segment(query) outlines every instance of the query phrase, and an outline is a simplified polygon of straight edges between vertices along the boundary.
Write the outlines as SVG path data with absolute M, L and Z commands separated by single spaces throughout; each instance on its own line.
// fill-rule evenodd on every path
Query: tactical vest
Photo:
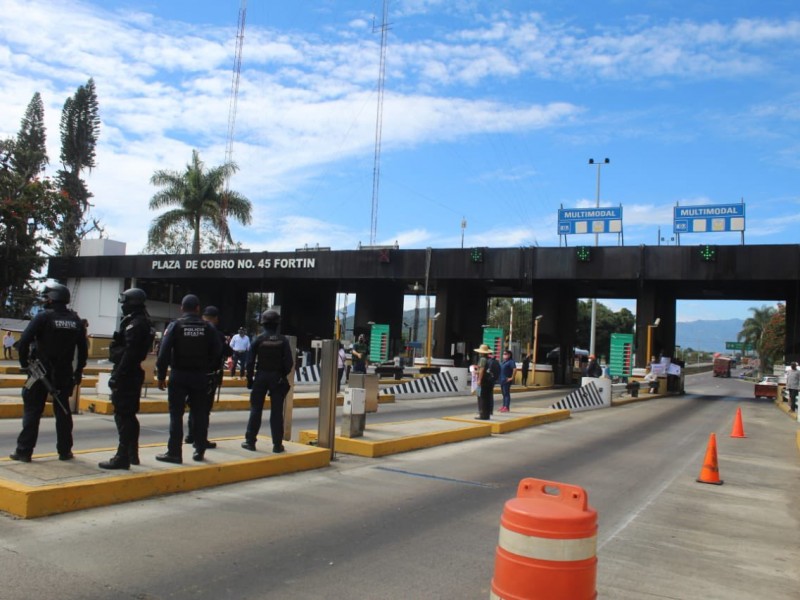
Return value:
M 67 368 L 71 371 L 75 349 L 81 335 L 85 335 L 81 320 L 75 312 L 69 310 L 59 311 L 47 311 L 47 320 L 42 332 L 37 341 L 37 352 L 48 360 L 53 367 L 60 371 Z
M 175 324 L 173 334 L 173 343 L 172 364 L 173 368 L 184 370 L 199 371 L 208 369 L 210 361 L 209 352 L 209 343 L 207 336 L 211 333 L 206 323 L 179 319 Z
M 278 372 L 282 374 L 284 369 L 283 352 L 284 344 L 283 337 L 276 334 L 264 338 L 260 343 L 257 350 L 257 367 L 259 371 Z

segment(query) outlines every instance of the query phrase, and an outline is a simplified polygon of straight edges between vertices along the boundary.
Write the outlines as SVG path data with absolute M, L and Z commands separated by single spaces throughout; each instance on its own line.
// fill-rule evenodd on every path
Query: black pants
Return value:
M 29 389 L 23 389 L 22 393 L 24 408 L 22 424 L 22 430 L 18 437 L 16 450 L 18 454 L 30 456 L 33 452 L 37 442 L 40 422 L 44 409 L 48 393 L 43 382 L 38 381 Z M 54 401 L 54 410 L 57 439 L 57 452 L 61 455 L 69 454 L 73 445 L 72 433 L 73 425 L 72 415 L 69 410 L 68 399 L 71 395 L 73 390 L 72 381 L 54 381 L 62 405 Z
M 192 428 L 189 433 L 193 441 L 194 448 L 201 453 L 205 451 L 207 445 L 208 419 L 209 410 L 207 406 L 208 402 L 209 376 L 204 372 L 185 371 L 172 369 L 168 386 L 168 399 L 170 418 L 168 448 L 168 453 L 173 456 L 182 456 L 183 434 L 183 417 L 186 405 L 189 405 L 190 411 L 194 413 Z
M 213 409 L 213 405 L 215 401 L 219 385 L 213 383 L 208 391 L 208 400 L 206 405 L 208 414 L 207 418 L 208 422 L 208 427 L 210 427 L 210 413 Z M 190 408 L 187 421 L 188 429 L 188 433 L 186 441 L 193 443 L 193 438 L 191 434 L 195 426 L 195 422 L 194 411 Z
M 480 419 L 488 419 L 493 412 L 494 399 L 493 396 L 493 390 L 494 386 L 488 384 L 486 385 L 481 385 L 480 392 L 478 399 L 478 408 Z
M 790 411 L 797 411 L 797 407 L 798 389 L 789 389 L 790 403 Z
M 256 372 L 250 397 L 250 411 L 245 438 L 249 442 L 255 445 L 262 421 L 262 414 L 266 395 L 269 394 L 271 400 L 270 423 L 272 442 L 274 446 L 282 444 L 284 433 L 284 407 L 285 399 L 288 389 L 285 384 L 278 384 L 281 378 L 279 372 Z
M 231 378 L 235 375 L 237 369 L 237 365 L 240 365 L 240 377 L 244 377 L 245 371 L 247 352 L 243 351 L 234 351 L 232 355 L 232 359 Z
M 119 438 L 117 456 L 124 460 L 138 455 L 138 450 L 140 426 L 137 416 L 140 406 L 141 391 L 144 379 L 144 372 L 139 368 L 139 372 L 128 376 L 116 378 L 116 388 L 112 390 L 111 401 L 114 407 L 114 418 Z

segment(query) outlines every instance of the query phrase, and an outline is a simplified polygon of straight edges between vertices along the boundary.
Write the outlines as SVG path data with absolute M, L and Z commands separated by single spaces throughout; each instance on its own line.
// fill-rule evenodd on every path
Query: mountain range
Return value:
M 676 327 L 676 344 L 685 350 L 690 348 L 696 350 L 726 353 L 725 342 L 736 342 L 738 333 L 742 330 L 743 319 L 726 319 L 724 320 L 701 320 L 686 322 L 677 322 Z

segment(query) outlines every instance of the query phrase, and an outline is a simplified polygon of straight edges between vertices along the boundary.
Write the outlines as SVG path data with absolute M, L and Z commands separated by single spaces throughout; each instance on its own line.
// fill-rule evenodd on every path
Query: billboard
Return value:
M 744 203 L 734 204 L 695 206 L 674 206 L 673 232 L 678 234 L 683 233 L 730 232 L 745 232 L 745 207 Z
M 558 214 L 558 235 L 583 234 L 622 233 L 622 207 L 601 207 L 599 208 L 559 209 Z

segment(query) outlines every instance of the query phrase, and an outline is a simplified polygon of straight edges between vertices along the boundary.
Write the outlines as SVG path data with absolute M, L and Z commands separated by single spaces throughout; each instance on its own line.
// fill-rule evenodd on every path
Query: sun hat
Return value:
M 474 351 L 480 354 L 490 354 L 492 351 L 488 345 L 487 344 L 483 344 L 478 348 L 474 349 Z

